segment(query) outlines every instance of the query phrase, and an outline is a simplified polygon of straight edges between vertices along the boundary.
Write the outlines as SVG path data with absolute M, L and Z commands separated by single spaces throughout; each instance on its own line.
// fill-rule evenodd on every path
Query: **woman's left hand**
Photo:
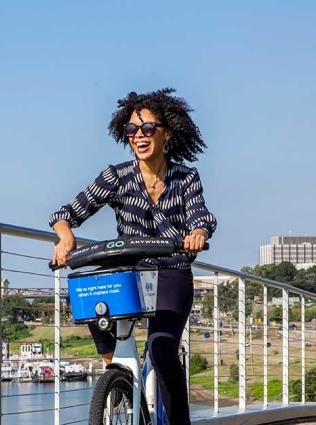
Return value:
M 186 236 L 184 240 L 184 247 L 185 251 L 192 252 L 198 252 L 202 251 L 203 248 L 208 236 L 206 231 L 202 229 L 194 229 L 191 234 Z

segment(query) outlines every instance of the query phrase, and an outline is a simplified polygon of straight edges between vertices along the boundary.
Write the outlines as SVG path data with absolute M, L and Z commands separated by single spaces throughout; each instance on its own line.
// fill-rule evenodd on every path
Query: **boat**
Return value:
M 19 361 L 19 367 L 13 379 L 13 382 L 31 382 L 33 377 L 34 363 L 27 361 Z
M 81 364 L 65 362 L 61 362 L 60 367 L 60 379 L 63 381 L 86 381 L 88 376 L 87 369 Z
M 15 377 L 17 373 L 17 370 L 13 362 L 6 360 L 2 363 L 1 372 L 1 382 L 11 382 Z
M 32 377 L 32 381 L 34 382 L 41 383 L 45 383 L 54 382 L 55 378 L 54 369 L 54 365 L 50 362 L 39 362 L 39 363 L 35 365 L 35 369 Z
M 1 381 L 14 382 L 28 382 L 45 383 L 54 382 L 55 378 L 55 372 L 53 356 L 49 354 L 44 355 L 43 352 L 41 343 L 23 343 L 20 347 L 19 355 L 15 354 L 9 355 L 9 347 L 7 347 L 6 356 L 3 360 L 2 364 Z M 68 361 L 60 361 L 60 380 L 65 381 L 80 381 L 87 380 L 88 372 L 86 368 L 81 363 L 72 363 Z

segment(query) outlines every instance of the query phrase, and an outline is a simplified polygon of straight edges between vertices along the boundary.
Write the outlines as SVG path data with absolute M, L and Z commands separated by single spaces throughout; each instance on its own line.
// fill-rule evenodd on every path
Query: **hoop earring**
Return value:
M 169 140 L 166 140 L 166 141 L 163 147 L 163 153 L 166 154 L 169 152 L 170 148 L 170 144 Z

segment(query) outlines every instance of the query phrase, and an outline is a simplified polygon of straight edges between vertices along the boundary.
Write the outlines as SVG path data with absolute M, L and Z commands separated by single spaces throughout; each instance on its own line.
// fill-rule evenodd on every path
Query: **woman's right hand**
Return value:
M 71 251 L 76 248 L 76 240 L 74 235 L 68 223 L 64 221 L 60 221 L 55 224 L 54 229 L 60 239 L 58 243 L 55 247 L 53 255 L 53 264 L 60 266 L 66 265 L 67 257 L 70 252 Z

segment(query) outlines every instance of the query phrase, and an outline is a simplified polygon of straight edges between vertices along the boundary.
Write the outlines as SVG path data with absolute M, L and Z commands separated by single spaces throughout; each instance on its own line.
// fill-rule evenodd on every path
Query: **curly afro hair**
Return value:
M 113 115 L 110 123 L 108 127 L 110 133 L 118 143 L 122 143 L 129 146 L 129 140 L 124 133 L 124 126 L 129 120 L 133 111 L 139 111 L 143 109 L 147 109 L 154 113 L 170 134 L 169 145 L 169 150 L 167 154 L 168 159 L 181 163 L 185 160 L 191 162 L 197 160 L 197 154 L 203 152 L 203 148 L 207 148 L 201 137 L 199 129 L 194 123 L 189 115 L 192 110 L 183 98 L 172 96 L 176 89 L 170 88 L 163 89 L 143 94 L 138 94 L 135 92 L 130 92 L 126 98 L 118 100 L 118 109 Z

